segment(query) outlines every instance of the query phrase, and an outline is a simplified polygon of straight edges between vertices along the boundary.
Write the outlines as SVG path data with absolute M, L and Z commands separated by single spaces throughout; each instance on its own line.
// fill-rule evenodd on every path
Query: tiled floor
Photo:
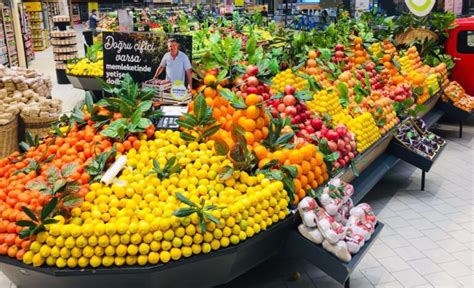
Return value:
M 437 125 L 436 133 L 448 140 L 448 145 L 427 176 L 425 191 L 420 191 L 421 172 L 403 161 L 393 168 L 363 201 L 370 203 L 385 226 L 376 242 L 351 276 L 351 287 L 392 287 L 474 287 L 474 202 L 473 198 L 474 154 L 474 120 L 472 119 L 464 126 L 464 135 L 462 139 L 457 138 L 457 126 L 450 124 Z M 302 259 L 282 259 L 274 258 L 222 287 L 343 287 L 315 267 Z M 53 97 L 63 99 L 64 111 L 68 111 L 83 99 L 83 91 L 75 89 L 70 85 L 55 85 L 53 89 Z M 31 66 L 51 75 L 56 81 L 51 49 L 37 55 Z M 8 279 L 0 273 L 0 288 L 11 287 Z M 294 272 L 298 272 L 300 276 L 295 282 Z

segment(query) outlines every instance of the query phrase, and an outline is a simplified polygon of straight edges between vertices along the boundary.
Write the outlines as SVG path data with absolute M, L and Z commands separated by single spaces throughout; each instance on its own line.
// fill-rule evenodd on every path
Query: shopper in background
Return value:
M 97 34 L 97 25 L 100 20 L 101 19 L 97 16 L 97 12 L 96 9 L 93 9 L 89 18 L 89 27 L 93 34 L 93 36 L 96 36 Z
M 158 78 L 166 68 L 166 79 L 174 83 L 177 79 L 185 83 L 185 80 L 187 80 L 188 89 L 191 90 L 192 88 L 192 68 L 191 63 L 187 55 L 183 52 L 179 50 L 179 45 L 175 38 L 170 38 L 167 43 L 169 52 L 164 55 L 158 68 L 153 78 Z

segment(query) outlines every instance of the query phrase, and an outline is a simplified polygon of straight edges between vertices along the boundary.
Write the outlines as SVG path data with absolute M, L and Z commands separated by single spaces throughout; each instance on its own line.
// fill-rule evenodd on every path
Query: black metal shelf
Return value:
M 292 254 L 299 258 L 301 257 L 319 268 L 338 282 L 344 285 L 348 280 L 351 274 L 368 251 L 373 244 L 383 228 L 385 224 L 378 222 L 375 228 L 375 230 L 371 237 L 364 245 L 357 254 L 353 255 L 351 261 L 347 263 L 343 262 L 327 251 L 320 245 L 315 244 L 304 237 L 296 230 L 291 231 L 285 248 L 290 250 Z

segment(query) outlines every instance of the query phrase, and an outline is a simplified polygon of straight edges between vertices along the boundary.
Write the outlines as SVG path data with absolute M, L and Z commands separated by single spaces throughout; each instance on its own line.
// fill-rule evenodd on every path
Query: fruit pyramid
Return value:
M 273 85 L 272 88 L 276 93 L 283 92 L 285 89 L 286 85 L 291 85 L 298 91 L 302 90 L 307 84 L 307 80 L 304 79 L 294 74 L 291 69 L 287 69 L 283 71 L 278 73 L 272 80 Z
M 61 268 L 110 266 L 158 264 L 189 257 L 195 254 L 205 253 L 239 243 L 266 229 L 288 215 L 288 197 L 281 182 L 267 179 L 262 173 L 252 177 L 244 172 L 236 172 L 224 182 L 218 179 L 218 171 L 231 162 L 224 156 L 217 156 L 213 149 L 213 140 L 206 143 L 186 142 L 180 138 L 179 132 L 167 131 L 158 131 L 154 140 L 142 141 L 139 150 L 131 149 L 126 156 L 129 167 L 123 170 L 118 182 L 108 185 L 93 183 L 80 206 L 71 210 L 72 219 L 66 224 L 61 216 L 57 216 L 58 223 L 46 225 L 46 231 L 40 232 L 23 257 L 23 262 L 37 266 L 45 265 Z M 173 158 L 182 169 L 174 174 L 163 175 L 152 170 L 157 161 L 163 168 Z M 217 221 L 206 220 L 204 230 L 197 213 L 189 213 L 195 205 Z M 211 205 L 220 208 L 214 210 Z M 185 196 L 185 201 L 179 195 Z
M 308 102 L 308 107 L 314 111 L 321 114 L 325 114 L 326 113 L 332 116 L 343 112 L 343 110 L 336 92 L 331 89 L 325 89 L 315 93 L 313 100 Z
M 381 137 L 379 130 L 372 115 L 368 111 L 351 120 L 348 124 L 350 130 L 355 133 L 356 137 L 357 147 L 357 151 L 360 153 L 364 151 L 374 143 Z

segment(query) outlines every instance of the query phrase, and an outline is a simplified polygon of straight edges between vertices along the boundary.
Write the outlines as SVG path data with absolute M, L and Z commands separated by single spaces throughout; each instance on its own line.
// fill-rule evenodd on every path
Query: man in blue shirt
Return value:
M 96 32 L 97 27 L 97 23 L 101 20 L 100 19 L 96 14 L 96 9 L 93 9 L 89 18 L 89 25 L 91 32 L 92 30 L 93 36 L 96 36 L 97 34 L 97 30 Z
M 169 52 L 164 55 L 158 68 L 153 78 L 158 78 L 166 68 L 166 79 L 174 83 L 174 81 L 179 80 L 185 83 L 185 80 L 187 80 L 188 89 L 191 90 L 192 88 L 192 68 L 190 60 L 186 54 L 179 50 L 179 45 L 175 38 L 170 38 L 167 43 Z

